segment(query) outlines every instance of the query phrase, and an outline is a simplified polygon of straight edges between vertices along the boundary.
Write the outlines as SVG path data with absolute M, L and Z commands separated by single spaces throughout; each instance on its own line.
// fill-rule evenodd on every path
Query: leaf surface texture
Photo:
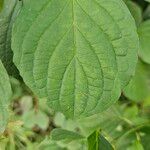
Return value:
M 138 40 L 134 21 L 125 4 L 119 0 L 47 0 L 38 0 L 38 4 L 36 0 L 27 0 L 24 5 L 16 21 L 13 29 L 12 46 L 14 53 L 14 61 L 27 85 L 41 98 L 47 98 L 49 106 L 56 111 L 62 111 L 67 117 L 74 118 L 72 117 L 78 118 L 92 115 L 93 114 L 101 112 L 107 108 L 119 98 L 122 89 L 129 81 L 134 72 L 137 60 Z

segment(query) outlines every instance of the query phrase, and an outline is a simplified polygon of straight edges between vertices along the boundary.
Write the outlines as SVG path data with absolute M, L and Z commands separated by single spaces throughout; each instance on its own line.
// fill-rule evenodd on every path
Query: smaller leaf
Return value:
M 100 149 L 105 150 L 113 150 L 113 148 L 111 144 L 101 135 L 100 136 L 100 131 L 96 131 L 92 133 L 88 138 L 88 150 L 102 150 Z
M 114 150 L 114 149 L 110 143 L 109 144 L 108 140 L 105 140 L 107 139 L 103 137 L 105 136 L 100 135 L 100 147 L 99 145 L 100 149 L 105 150 Z
M 52 140 L 56 141 L 60 141 L 63 140 L 64 142 L 64 140 L 68 142 L 70 142 L 75 140 L 79 140 L 85 138 L 83 136 L 75 132 L 62 129 L 57 128 L 59 129 L 55 129 L 51 132 L 51 136 Z
M 88 150 L 98 150 L 99 148 L 99 131 L 96 131 L 92 133 L 88 138 Z

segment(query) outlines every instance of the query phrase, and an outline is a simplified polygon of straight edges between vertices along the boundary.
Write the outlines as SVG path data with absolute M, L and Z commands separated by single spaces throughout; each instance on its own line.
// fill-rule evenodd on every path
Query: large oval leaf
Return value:
M 0 132 L 1 134 L 4 130 L 7 124 L 8 118 L 8 107 L 10 98 L 12 94 L 11 87 L 9 80 L 9 78 L 5 69 L 2 63 L 1 62 L 0 60 Z
M 56 111 L 60 111 L 69 117 L 74 117 L 89 116 L 104 110 L 117 100 L 120 95 L 122 89 L 129 81 L 134 72 L 137 60 L 138 40 L 134 21 L 125 4 L 119 0 L 39 0 L 27 0 L 20 14 L 15 23 L 13 30 L 12 46 L 14 53 L 14 61 L 20 71 L 23 78 L 26 83 L 40 98 L 44 97 L 48 99 L 49 106 Z

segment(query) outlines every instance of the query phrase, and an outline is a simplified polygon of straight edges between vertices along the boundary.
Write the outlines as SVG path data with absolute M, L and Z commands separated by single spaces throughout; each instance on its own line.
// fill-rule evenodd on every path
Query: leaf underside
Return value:
M 134 72 L 137 60 L 138 40 L 134 21 L 124 3 L 119 0 L 43 0 L 38 0 L 38 4 L 36 0 L 27 0 L 24 5 L 20 14 L 16 21 L 13 29 L 12 46 L 14 53 L 14 61 L 20 72 L 26 84 L 41 98 L 47 98 L 49 106 L 56 111 L 61 111 L 68 117 L 73 117 L 78 118 L 88 116 L 103 111 L 116 101 L 120 95 L 122 89 L 129 81 Z

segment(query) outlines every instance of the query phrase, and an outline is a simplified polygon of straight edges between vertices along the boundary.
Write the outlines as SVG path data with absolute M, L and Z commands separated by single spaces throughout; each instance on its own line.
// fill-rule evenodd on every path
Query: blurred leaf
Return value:
M 116 106 L 113 106 L 107 110 L 102 113 L 94 115 L 90 117 L 88 117 L 84 119 L 80 120 L 80 124 L 81 128 L 86 136 L 88 136 L 94 132 L 96 130 L 100 128 L 103 131 L 111 137 L 109 138 L 115 138 L 121 135 L 123 131 L 122 128 L 122 123 L 125 121 L 121 118 L 122 114 L 120 111 L 120 109 L 117 104 Z
M 135 142 L 136 138 L 136 134 L 134 132 L 129 134 L 128 134 L 124 136 L 123 136 L 120 138 L 116 140 L 116 144 L 114 145 L 116 145 L 116 149 L 121 150 L 125 150 L 129 147 L 132 146 L 133 142 Z
M 148 142 L 149 141 L 149 130 L 148 132 L 147 131 L 147 129 L 148 131 L 150 126 L 150 122 L 146 122 L 148 123 L 144 123 L 142 124 L 141 122 L 141 125 L 135 126 L 127 130 L 127 132 L 125 132 L 125 134 L 120 137 L 115 141 L 116 149 L 127 150 L 129 147 L 129 149 L 133 149 L 134 150 L 133 148 L 134 146 L 135 150 L 139 148 L 139 150 L 142 150 L 143 147 L 146 143 L 145 144 L 141 141 L 144 141 L 143 137 L 144 137 L 148 140 L 144 140 Z M 148 134 L 145 135 L 148 135 L 148 136 L 145 136 L 144 132 L 145 132 Z M 146 127 L 146 130 L 144 131 L 143 129 L 145 129 Z M 146 145 L 146 147 L 150 147 L 148 146 Z
M 55 117 L 54 118 L 54 122 L 56 126 L 61 127 L 63 128 L 65 123 L 66 123 L 66 119 L 64 115 L 61 113 L 56 113 Z
M 137 112 L 139 111 L 139 110 L 137 106 L 135 105 L 129 107 L 128 105 L 115 105 L 106 111 L 98 115 L 96 115 L 92 116 L 80 121 L 82 129 L 87 135 L 92 132 L 95 128 L 96 131 L 99 127 L 101 130 L 101 131 L 107 138 L 114 146 L 115 147 L 119 147 L 120 149 L 126 147 L 123 145 L 129 145 L 131 146 L 133 141 L 135 141 L 135 130 L 133 133 L 134 136 L 131 136 L 131 140 L 127 136 L 127 140 L 118 141 L 118 139 L 128 132 L 128 130 L 132 129 L 133 127 L 137 128 L 135 127 L 143 126 L 143 124 L 148 124 L 149 120 Z
M 49 122 L 49 118 L 48 117 L 44 112 L 40 111 L 38 111 L 38 112 L 35 116 L 35 124 L 39 126 L 41 129 L 45 130 L 48 126 Z
M 5 67 L 8 72 L 9 75 L 15 75 L 13 76 L 18 77 L 19 75 L 18 71 L 15 66 L 12 60 L 13 58 L 13 54 L 11 48 L 11 35 L 12 27 L 14 20 L 15 20 L 22 5 L 22 2 L 17 0 L 4 0 L 4 2 L 2 10 L 0 14 L 0 33 L 1 31 L 0 40 L 0 57 L 2 61 L 3 62 Z
M 143 9 L 146 8 L 147 4 L 148 3 L 144 0 L 131 0 L 134 1 L 140 5 Z
M 149 146 L 150 133 L 149 135 L 150 124 L 148 123 L 144 124 L 142 124 L 138 126 L 134 127 L 129 130 L 128 128 L 128 130 L 125 134 L 116 140 L 116 149 L 121 150 L 119 149 L 124 150 L 149 150 L 150 144 Z M 147 132 L 149 134 L 144 134 Z
M 23 118 L 24 126 L 28 128 L 33 128 L 35 125 L 35 111 L 31 110 L 33 111 L 26 112 L 23 116 Z
M 56 143 L 58 142 L 52 141 L 51 140 L 46 138 L 46 139 L 43 140 L 38 147 L 38 150 L 67 150 L 67 148 L 63 148 L 59 145 Z
M 145 0 L 145 1 L 150 3 L 150 0 Z
M 60 141 L 63 140 L 64 142 L 64 140 L 68 142 L 70 142 L 74 140 L 79 140 L 85 138 L 83 136 L 75 132 L 70 131 L 62 129 L 58 129 L 60 128 L 52 130 L 51 135 L 52 140 L 56 141 Z
M 144 62 L 139 61 L 137 66 L 135 75 L 130 82 L 125 88 L 123 91 L 124 95 L 129 98 L 129 99 L 137 102 L 142 101 L 149 97 L 150 95 L 150 66 L 143 63 Z
M 4 131 L 8 121 L 8 116 L 9 116 L 8 112 L 8 108 L 10 101 L 11 95 L 12 97 L 12 92 L 10 83 L 9 78 L 5 69 L 2 63 L 1 62 L 0 60 L 0 133 L 2 133 Z
M 130 11 L 135 20 L 137 26 L 139 26 L 139 25 L 142 21 L 142 10 L 139 5 L 132 1 L 128 1 L 130 0 L 126 1 L 126 6 L 127 4 L 128 8 Z
M 142 22 L 138 29 L 138 31 L 140 42 L 140 49 L 139 54 L 141 59 L 145 62 L 149 64 L 150 64 L 150 20 L 146 20 L 148 21 L 144 21 L 143 24 Z
M 80 128 L 80 126 L 78 122 L 79 121 L 69 119 L 65 119 L 67 118 L 61 113 L 56 113 L 56 114 L 54 118 L 54 123 L 57 127 L 61 127 L 63 129 L 75 132 L 78 130 L 80 130 L 79 126 Z
M 41 111 L 40 110 L 37 112 L 33 111 L 35 110 L 31 110 L 27 112 L 23 115 L 24 126 L 28 128 L 32 128 L 36 126 L 34 125 L 38 125 L 38 127 L 42 128 L 44 130 L 48 127 L 49 121 L 49 119 L 47 115 Z
M 52 116 L 54 116 L 54 112 L 47 104 L 47 99 L 45 98 L 40 99 L 39 97 L 38 101 L 39 105 L 39 109 L 45 112 L 46 112 Z

